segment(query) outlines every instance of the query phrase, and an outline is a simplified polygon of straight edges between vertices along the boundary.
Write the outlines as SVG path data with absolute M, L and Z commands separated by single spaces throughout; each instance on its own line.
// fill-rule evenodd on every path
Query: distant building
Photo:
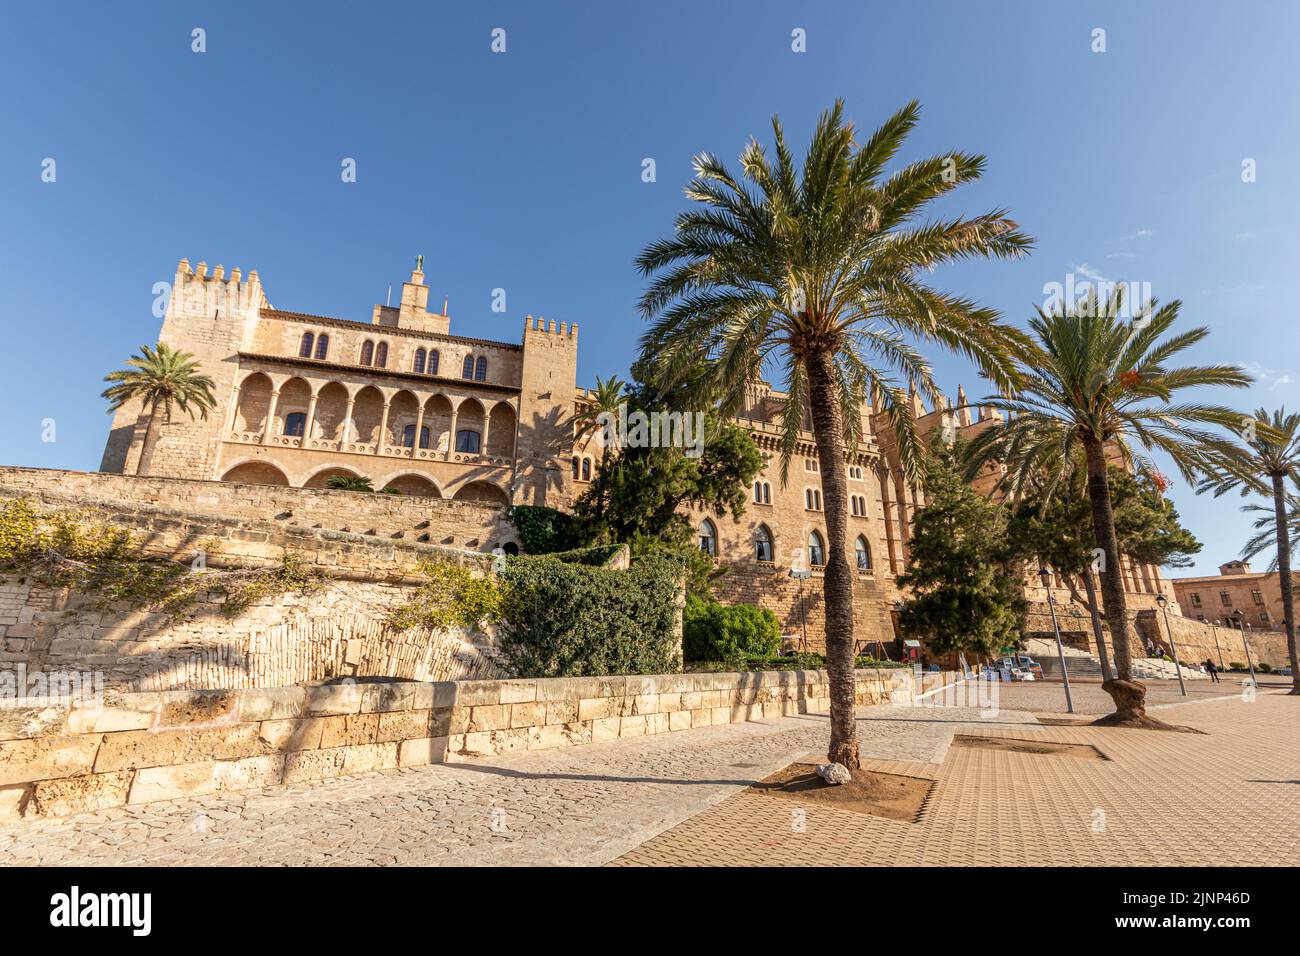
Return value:
M 1218 575 L 1176 578 L 1172 582 L 1183 616 L 1208 623 L 1236 621 L 1236 612 L 1241 611 L 1241 621 L 1256 630 L 1284 630 L 1284 619 L 1280 579 L 1278 573 L 1254 572 L 1249 563 L 1234 559 L 1220 566 Z M 1300 574 L 1292 572 L 1296 590 L 1300 592 Z

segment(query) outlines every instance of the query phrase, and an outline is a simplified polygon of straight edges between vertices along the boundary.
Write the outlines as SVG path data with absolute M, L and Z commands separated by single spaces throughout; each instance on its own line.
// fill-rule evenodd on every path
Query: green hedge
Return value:
M 510 559 L 499 573 L 503 587 L 499 647 L 518 677 L 594 676 L 666 673 L 679 669 L 675 638 L 676 598 L 683 572 L 681 562 L 663 555 L 641 559 L 626 571 L 563 562 L 552 557 Z
M 778 619 L 772 611 L 745 604 L 725 605 L 692 597 L 687 600 L 683 622 L 683 654 L 687 661 L 734 661 L 746 656 L 769 657 L 779 651 L 781 639 Z
M 578 546 L 576 523 L 571 515 L 546 506 L 514 505 L 508 509 L 506 516 L 519 533 L 520 542 L 525 553 L 535 555 L 549 554 L 568 551 Z

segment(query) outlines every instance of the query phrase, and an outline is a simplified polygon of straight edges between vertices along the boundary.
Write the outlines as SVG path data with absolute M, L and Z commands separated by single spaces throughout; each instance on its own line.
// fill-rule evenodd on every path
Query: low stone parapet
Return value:
M 98 703 L 0 708 L 0 821 L 63 815 L 121 805 L 311 781 L 372 771 L 563 747 L 754 720 L 828 711 L 829 683 L 824 670 L 485 681 L 343 683 L 317 686 L 118 694 Z M 858 670 L 857 704 L 908 703 L 922 692 L 952 681 L 954 674 L 925 674 L 920 688 L 910 669 Z

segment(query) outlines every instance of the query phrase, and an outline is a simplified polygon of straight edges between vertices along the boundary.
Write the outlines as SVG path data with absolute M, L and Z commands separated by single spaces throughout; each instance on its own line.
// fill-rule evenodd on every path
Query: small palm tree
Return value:
M 371 479 L 367 476 L 341 475 L 330 476 L 326 481 L 326 485 L 329 489 L 359 492 L 373 492 L 374 490 Z
M 1247 386 L 1251 380 L 1240 368 L 1225 365 L 1170 367 L 1169 361 L 1209 333 L 1203 326 L 1160 340 L 1178 318 L 1179 301 L 1158 307 L 1154 301 L 1141 304 L 1131 322 L 1125 320 L 1123 286 L 1119 286 L 1103 301 L 1093 292 L 1077 304 L 1039 311 L 1029 324 L 1037 342 L 1026 356 L 1025 386 L 1013 397 L 993 396 L 983 401 L 1008 417 L 973 438 L 968 448 L 970 476 L 987 462 L 1000 461 L 1008 467 L 1002 488 L 1015 496 L 1045 476 L 1047 493 L 1077 470 L 1081 448 L 1096 545 L 1103 551 L 1102 588 L 1106 617 L 1110 625 L 1117 677 L 1102 684 L 1116 703 L 1116 713 L 1102 719 L 1109 723 L 1145 720 L 1145 688 L 1131 678 L 1131 640 L 1107 468 L 1109 456 L 1118 455 L 1129 469 L 1158 473 L 1149 457 L 1134 448 L 1165 453 L 1190 483 L 1202 475 L 1206 453 L 1225 452 L 1231 444 L 1204 426 L 1236 427 L 1241 415 L 1220 405 L 1173 401 L 1174 392 L 1202 386 Z
M 998 313 L 925 284 L 929 271 L 948 262 L 979 257 L 1020 257 L 1033 243 L 1001 209 L 978 216 L 917 222 L 929 202 L 982 175 L 984 157 L 955 152 L 911 163 L 886 177 L 885 169 L 917 122 L 920 106 L 912 101 L 864 139 L 843 118 L 843 103 L 822 114 L 799 172 L 788 148 L 779 118 L 773 118 L 773 159 L 752 139 L 741 155 L 744 183 L 711 154 L 695 157 L 696 176 L 684 193 L 697 204 L 678 216 L 674 236 L 649 244 L 636 261 L 643 276 L 654 276 L 639 305 L 652 324 L 642 340 L 641 363 L 662 392 L 683 386 L 718 401 L 725 416 L 741 409 L 747 387 L 770 367 L 781 366 L 788 396 L 783 413 L 783 478 L 808 415 L 820 458 L 827 534 L 824 577 L 826 645 L 831 695 L 830 759 L 852 769 L 859 766 L 855 721 L 853 576 L 846 547 L 848 507 L 846 445 L 857 439 L 867 398 L 893 430 L 905 472 L 915 481 L 922 456 L 905 390 L 914 384 L 937 403 L 941 399 L 929 366 L 911 342 L 934 342 L 967 355 L 1001 388 L 1016 384 L 1015 346 L 1024 336 L 998 322 Z
M 142 346 L 139 353 L 127 360 L 128 367 L 105 375 L 104 381 L 112 383 L 101 395 L 108 400 L 110 415 L 129 402 L 138 401 L 149 411 L 149 420 L 136 474 L 149 475 L 154 450 L 159 439 L 164 418 L 170 422 L 173 404 L 192 418 L 196 410 L 203 419 L 215 408 L 214 383 L 211 377 L 200 373 L 200 366 L 192 354 L 175 350 L 159 341 L 155 347 Z
M 616 375 L 603 380 L 597 375 L 592 403 L 584 407 L 575 417 L 575 440 L 581 440 L 602 426 L 601 416 L 607 414 L 616 416 L 620 405 L 625 401 L 624 390 L 627 384 Z
M 1254 557 L 1271 546 L 1276 546 L 1275 568 L 1279 577 L 1288 650 L 1292 669 L 1293 695 L 1300 695 L 1300 661 L 1297 657 L 1292 568 L 1291 562 L 1294 543 L 1291 538 L 1295 503 L 1285 490 L 1288 480 L 1300 488 L 1300 414 L 1288 414 L 1283 408 L 1273 412 L 1261 408 L 1241 421 L 1238 430 L 1243 439 L 1226 455 L 1213 458 L 1210 473 L 1197 488 L 1198 492 L 1212 491 L 1215 498 L 1236 489 L 1244 496 L 1254 494 L 1272 497 L 1272 507 L 1249 506 L 1244 510 L 1262 513 L 1255 523 L 1256 533 L 1243 551 L 1243 557 Z

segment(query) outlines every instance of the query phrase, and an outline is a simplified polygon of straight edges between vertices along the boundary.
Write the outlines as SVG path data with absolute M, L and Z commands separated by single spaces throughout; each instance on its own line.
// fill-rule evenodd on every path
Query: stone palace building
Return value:
M 505 505 L 520 503 L 566 508 L 585 487 L 599 462 L 600 450 L 591 438 L 576 444 L 573 416 L 591 398 L 575 381 L 579 326 L 527 317 L 517 344 L 452 334 L 448 312 L 430 312 L 421 259 L 403 286 L 399 306 L 376 305 L 368 322 L 314 315 L 272 307 L 258 274 L 180 261 L 159 339 L 193 355 L 216 383 L 217 410 L 204 420 L 177 413 L 163 425 L 150 472 L 156 476 L 321 489 L 335 475 L 367 476 L 376 490 L 392 488 L 404 495 Z M 722 600 L 743 600 L 776 610 L 784 631 L 813 650 L 821 647 L 820 565 L 824 562 L 825 532 L 820 476 L 826 467 L 846 467 L 852 493 L 850 538 L 858 573 L 857 609 L 863 651 L 894 645 L 897 577 L 907 565 L 912 514 L 925 503 L 923 492 L 903 479 L 892 437 L 869 406 L 862 407 L 862 434 L 845 463 L 820 462 L 811 433 L 803 433 L 785 485 L 779 467 L 781 393 L 757 382 L 737 423 L 749 430 L 766 458 L 741 521 L 696 513 L 700 545 L 728 570 L 715 588 Z M 100 470 L 135 474 L 148 424 L 147 409 L 128 405 L 115 416 Z M 995 412 L 970 409 L 960 388 L 955 406 L 928 410 L 916 396 L 912 407 L 923 436 L 950 421 L 959 434 L 972 434 L 994 420 Z M 1174 594 L 1156 567 L 1124 565 L 1123 574 L 1134 609 L 1152 609 L 1159 593 Z M 1086 644 L 1088 627 L 1079 613 L 1065 615 L 1064 631 Z M 1033 575 L 1026 583 L 1029 598 L 1042 601 L 1043 587 Z M 1058 580 L 1054 595 L 1068 609 L 1072 595 Z M 810 567 L 811 577 L 791 576 L 794 566 Z M 998 476 L 992 472 L 978 483 L 990 488 Z

